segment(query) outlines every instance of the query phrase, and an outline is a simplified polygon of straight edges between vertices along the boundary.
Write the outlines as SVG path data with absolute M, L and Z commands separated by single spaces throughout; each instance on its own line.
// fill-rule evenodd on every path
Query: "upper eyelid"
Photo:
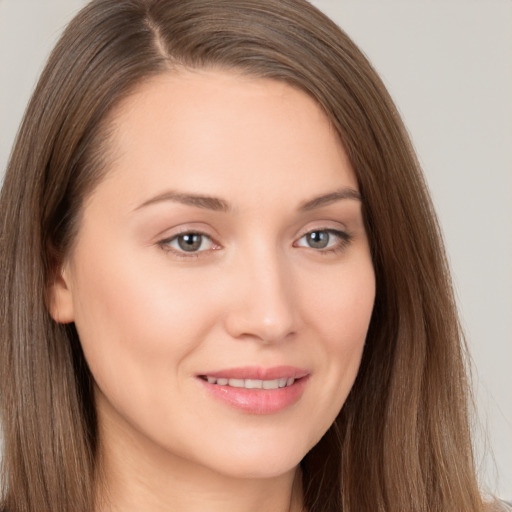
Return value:
M 160 237 L 162 242 L 163 241 L 169 241 L 181 236 L 189 234 L 195 234 L 207 237 L 211 239 L 213 239 L 213 237 L 209 234 L 199 229 L 184 229 L 186 230 L 179 231 L 167 236 Z
M 343 227 L 319 226 L 321 227 L 315 227 L 304 230 L 300 236 L 301 237 L 313 232 L 320 231 L 334 232 L 339 233 L 343 233 L 347 232 L 347 229 Z
M 303 228 L 297 232 L 295 240 L 297 240 L 310 233 L 317 231 L 327 231 L 341 233 L 349 234 L 349 228 L 344 224 L 337 221 L 327 221 L 325 220 L 323 221 L 311 223 L 307 228 Z
M 301 236 L 299 236 L 294 243 L 295 243 L 302 239 L 306 236 L 312 233 L 319 232 L 327 232 L 337 236 L 344 239 L 352 238 L 352 234 L 348 232 L 348 231 L 344 229 L 330 228 L 314 228 L 304 232 Z
M 175 226 L 161 231 L 153 238 L 157 243 L 171 240 L 181 235 L 190 234 L 199 234 L 208 237 L 214 241 L 219 237 L 218 233 L 210 228 L 196 227 L 193 225 L 196 223 L 192 223 L 181 226 Z

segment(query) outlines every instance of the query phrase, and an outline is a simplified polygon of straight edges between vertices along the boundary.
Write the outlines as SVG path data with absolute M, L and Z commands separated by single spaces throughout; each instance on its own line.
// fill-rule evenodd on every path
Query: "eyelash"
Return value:
M 158 244 L 163 250 L 167 252 L 172 252 L 176 256 L 180 258 L 196 258 L 200 257 L 206 250 L 198 251 L 186 251 L 171 247 L 171 243 L 178 240 L 183 237 L 188 236 L 199 236 L 203 238 L 202 243 L 204 242 L 204 239 L 208 239 L 216 248 L 209 250 L 216 250 L 221 247 L 208 235 L 200 231 L 194 230 L 188 230 L 177 234 L 169 238 L 159 241 Z
M 294 247 L 301 240 L 308 236 L 314 234 L 323 233 L 327 233 L 330 237 L 332 236 L 337 237 L 338 240 L 330 247 L 323 248 L 319 248 L 315 251 L 322 255 L 328 255 L 337 254 L 343 251 L 353 240 L 353 236 L 347 232 L 330 228 L 326 228 L 322 229 L 314 229 L 307 232 L 299 238 L 297 242 L 294 243 Z M 305 246 L 298 246 L 309 248 L 314 250 L 317 248 Z
M 217 250 L 221 247 L 208 235 L 200 231 L 189 230 L 159 241 L 158 244 L 164 251 L 171 252 L 179 258 L 199 258 L 204 252 Z M 295 247 L 303 247 L 311 249 L 322 255 L 328 255 L 337 254 L 343 251 L 353 240 L 353 236 L 347 232 L 329 228 L 322 229 L 313 229 L 303 234 L 293 245 Z M 188 236 L 198 236 L 202 237 L 201 246 L 205 239 L 208 239 L 215 247 L 211 249 L 192 251 L 186 251 L 171 247 L 171 243 L 175 241 L 179 243 L 179 239 Z M 320 233 L 326 233 L 331 237 L 333 236 L 339 239 L 333 246 L 324 248 L 317 248 L 301 245 L 297 245 L 299 241 L 308 236 Z

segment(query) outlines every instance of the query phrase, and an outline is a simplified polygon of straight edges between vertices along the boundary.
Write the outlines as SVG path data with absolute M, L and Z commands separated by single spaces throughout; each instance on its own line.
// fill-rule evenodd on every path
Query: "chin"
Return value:
M 288 460 L 270 460 L 266 457 L 265 461 L 257 460 L 241 461 L 238 463 L 227 465 L 219 468 L 218 472 L 230 478 L 247 479 L 270 479 L 279 477 L 294 471 L 300 463 L 301 459 L 296 459 L 292 462 Z
M 307 446 L 299 440 L 293 440 L 290 435 L 286 442 L 275 441 L 263 444 L 256 441 L 249 445 L 231 445 L 228 450 L 221 450 L 220 454 L 218 448 L 210 452 L 211 467 L 216 468 L 216 472 L 232 478 L 257 479 L 269 479 L 284 475 L 295 470 L 309 450 L 316 443 L 308 443 Z

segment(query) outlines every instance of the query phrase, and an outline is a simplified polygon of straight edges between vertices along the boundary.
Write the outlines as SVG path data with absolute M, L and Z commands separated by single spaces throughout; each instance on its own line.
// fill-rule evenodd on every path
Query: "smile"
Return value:
M 284 377 L 282 378 L 269 380 L 253 379 L 219 378 L 208 376 L 203 376 L 201 377 L 209 383 L 221 386 L 228 386 L 236 388 L 255 389 L 261 389 L 270 390 L 288 387 L 294 384 L 295 378 L 290 377 L 288 378 Z
M 273 414 L 284 410 L 299 401 L 309 380 L 310 371 L 288 366 L 270 368 L 252 367 L 234 368 L 198 375 L 199 379 L 208 395 L 239 411 L 250 414 L 263 415 Z

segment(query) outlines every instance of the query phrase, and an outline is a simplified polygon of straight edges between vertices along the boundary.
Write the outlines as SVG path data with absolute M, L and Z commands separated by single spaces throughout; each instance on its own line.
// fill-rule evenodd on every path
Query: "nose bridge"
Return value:
M 264 247 L 260 246 L 256 249 L 240 255 L 235 280 L 235 291 L 231 308 L 227 316 L 227 328 L 231 335 L 237 337 L 246 336 L 256 338 L 263 342 L 269 343 L 283 340 L 296 331 L 296 312 L 293 289 L 293 273 L 282 252 L 268 244 Z

